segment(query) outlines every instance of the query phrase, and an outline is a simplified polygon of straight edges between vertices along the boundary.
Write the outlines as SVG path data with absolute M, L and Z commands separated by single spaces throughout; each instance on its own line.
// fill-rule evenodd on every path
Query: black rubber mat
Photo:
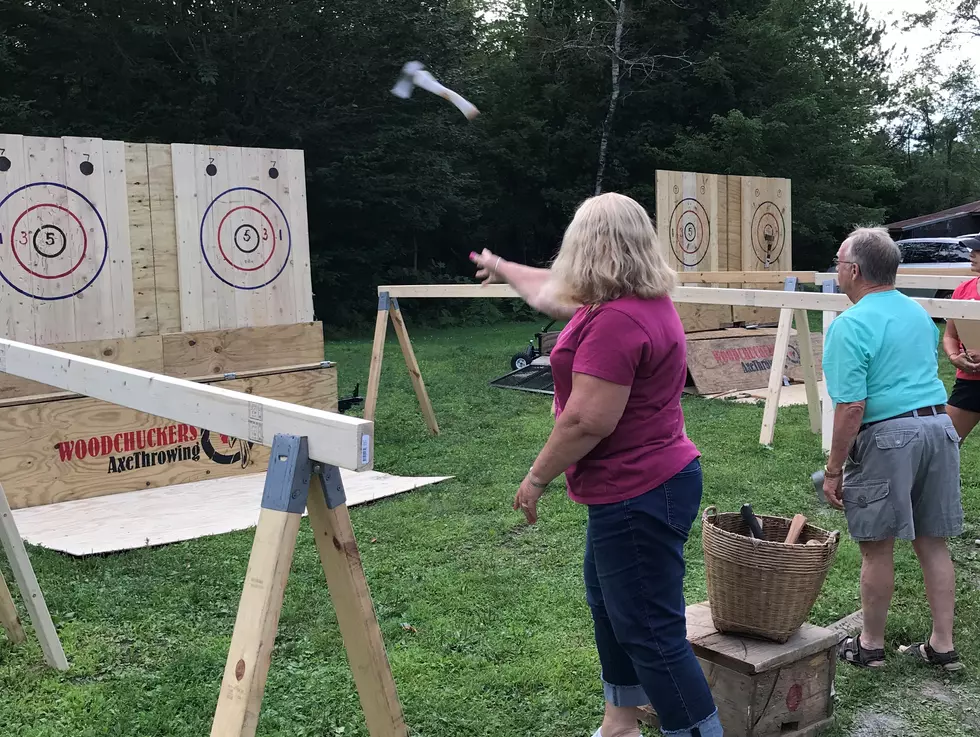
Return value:
M 554 395 L 554 384 L 550 365 L 531 365 L 521 369 L 518 369 L 490 382 L 491 387 Z

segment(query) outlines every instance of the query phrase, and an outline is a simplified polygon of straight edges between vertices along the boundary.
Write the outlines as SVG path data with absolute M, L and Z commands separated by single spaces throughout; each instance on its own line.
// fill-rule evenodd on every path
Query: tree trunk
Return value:
M 612 90 L 609 105 L 603 125 L 599 153 L 594 195 L 601 194 L 607 155 L 608 143 L 620 91 L 620 68 L 621 42 L 623 31 L 627 0 L 620 0 L 618 9 L 616 13 L 616 24 L 613 49 L 611 60 L 611 72 Z

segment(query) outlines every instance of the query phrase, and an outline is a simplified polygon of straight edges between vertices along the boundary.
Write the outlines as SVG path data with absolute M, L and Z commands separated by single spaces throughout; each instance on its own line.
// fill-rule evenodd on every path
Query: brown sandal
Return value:
M 901 654 L 927 664 L 936 665 L 949 672 L 962 670 L 965 666 L 961 661 L 956 650 L 945 652 L 937 652 L 927 641 L 914 643 L 898 648 Z

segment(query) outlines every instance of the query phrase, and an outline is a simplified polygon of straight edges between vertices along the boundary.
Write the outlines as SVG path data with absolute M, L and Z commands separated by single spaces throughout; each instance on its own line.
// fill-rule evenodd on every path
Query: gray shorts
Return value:
M 917 537 L 954 538 L 962 533 L 964 516 L 961 500 L 959 437 L 948 415 L 896 418 L 876 423 L 859 432 L 844 467 L 843 490 L 844 511 L 851 537 L 857 541 L 876 541 L 894 538 L 913 540 Z

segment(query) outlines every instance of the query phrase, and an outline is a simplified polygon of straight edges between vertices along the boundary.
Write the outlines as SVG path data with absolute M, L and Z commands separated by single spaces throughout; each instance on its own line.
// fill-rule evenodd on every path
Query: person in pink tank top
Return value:
M 509 283 L 530 306 L 557 319 L 568 319 L 550 356 L 555 388 L 555 427 L 519 487 L 514 503 L 531 525 L 537 522 L 537 501 L 554 480 L 564 473 L 568 498 L 588 507 L 584 573 L 586 598 L 592 614 L 606 705 L 603 721 L 593 737 L 639 737 L 639 706 L 653 705 L 666 735 L 717 737 L 723 733 L 711 691 L 686 636 L 684 545 L 701 506 L 702 480 L 699 451 L 686 434 L 680 400 L 687 376 L 685 331 L 670 296 L 677 277 L 665 261 L 651 220 L 641 204 L 621 194 L 607 193 L 588 199 L 578 207 L 551 268 L 540 269 L 509 262 L 487 250 L 470 254 L 480 280 Z
M 947 402 L 947 413 L 952 421 L 962 443 L 980 421 L 980 346 L 973 345 L 968 349 L 962 342 L 954 320 L 948 318 L 942 342 L 943 348 L 949 360 L 956 368 L 955 382 Z M 973 277 L 960 284 L 951 295 L 951 299 L 980 300 L 980 277 Z M 971 270 L 980 273 L 980 237 L 963 238 L 964 244 L 971 248 L 970 256 Z

